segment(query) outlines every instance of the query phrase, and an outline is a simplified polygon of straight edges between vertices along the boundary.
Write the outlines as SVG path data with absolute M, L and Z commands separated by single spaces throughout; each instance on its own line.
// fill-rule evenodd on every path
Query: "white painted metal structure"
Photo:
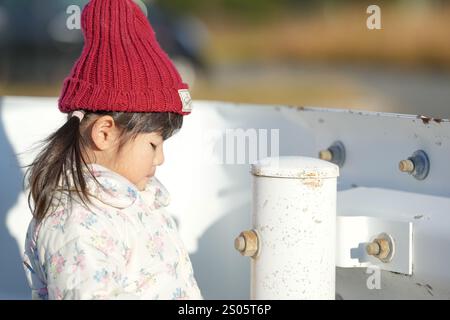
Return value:
M 251 299 L 335 299 L 335 261 L 336 199 L 337 187 L 336 180 L 339 173 L 338 166 L 327 161 L 311 158 L 289 156 L 262 159 L 252 166 L 253 182 L 253 200 L 252 211 L 253 227 L 259 234 L 259 254 L 252 259 Z
M 350 244 L 336 247 L 343 266 L 336 269 L 336 293 L 344 299 L 450 299 L 450 274 L 447 267 L 450 262 L 450 121 L 409 115 L 330 109 L 253 105 L 239 105 L 221 102 L 195 101 L 193 114 L 185 118 L 183 129 L 165 144 L 166 162 L 156 173 L 172 194 L 170 209 L 179 223 L 181 234 L 190 251 L 197 280 L 205 298 L 246 299 L 250 297 L 250 261 L 239 254 L 233 247 L 233 240 L 240 231 L 248 229 L 251 225 L 252 178 L 249 161 L 242 163 L 218 163 L 211 161 L 211 156 L 220 153 L 226 130 L 238 128 L 246 130 L 252 129 L 271 137 L 279 137 L 279 153 L 268 156 L 300 156 L 313 158 L 336 141 L 340 141 L 345 145 L 346 157 L 337 182 L 337 213 L 339 217 L 364 217 L 367 234 L 345 232 L 344 239 Z M 34 153 L 17 154 L 29 149 L 33 143 L 45 137 L 64 122 L 64 116 L 58 112 L 56 98 L 25 98 L 8 97 L 0 99 L 0 298 L 29 298 L 20 261 L 20 254 L 23 249 L 23 239 L 30 215 L 21 186 L 24 170 L 18 167 L 30 163 Z M 387 228 L 394 230 L 400 224 L 399 233 L 411 238 L 411 244 L 403 243 L 403 258 L 398 268 L 405 266 L 404 261 L 411 261 L 410 274 L 400 270 L 392 270 L 374 260 L 381 268 L 379 289 L 371 289 L 366 285 L 371 275 L 360 255 L 351 255 Z M 417 150 L 425 150 L 432 166 L 426 179 L 420 180 L 398 169 L 399 161 L 407 159 Z M 246 140 L 259 141 L 262 137 L 249 133 Z M 271 130 L 279 130 L 277 134 L 270 135 Z M 371 221 L 378 221 L 376 229 Z

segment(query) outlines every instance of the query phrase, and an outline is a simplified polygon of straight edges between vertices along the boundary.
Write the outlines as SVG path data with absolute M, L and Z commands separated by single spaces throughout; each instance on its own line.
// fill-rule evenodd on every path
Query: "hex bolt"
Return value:
M 415 151 L 412 156 L 407 159 L 399 161 L 399 170 L 402 172 L 408 173 L 418 180 L 424 180 L 428 176 L 430 169 L 430 161 L 427 154 L 422 150 Z
M 408 159 L 409 160 L 401 160 L 399 164 L 399 167 L 400 171 L 404 172 L 411 173 L 414 171 L 415 167 L 414 162 Z
M 235 249 L 241 253 L 241 255 L 250 257 L 255 258 L 257 255 L 259 247 L 259 241 L 258 236 L 255 230 L 248 230 L 240 233 L 240 235 L 235 239 L 234 243 Z
M 245 250 L 246 244 L 245 238 L 242 236 L 238 236 L 235 240 L 235 249 L 241 252 Z
M 380 252 L 380 245 L 376 242 L 375 241 L 373 242 L 368 244 L 366 248 L 367 253 L 370 255 L 374 256 L 379 254 Z
M 382 233 L 374 240 L 366 246 L 366 250 L 367 254 L 373 256 L 377 258 L 382 262 L 387 263 L 391 261 L 394 255 L 395 250 L 393 238 L 389 235 L 385 233 Z
M 333 163 L 339 166 L 339 167 L 343 167 L 345 161 L 346 155 L 345 147 L 343 143 L 339 141 L 336 141 L 327 149 L 319 151 L 319 158 L 322 160 L 328 161 Z
M 321 150 L 319 153 L 319 158 L 326 161 L 331 161 L 333 159 L 333 155 L 330 150 L 326 149 L 328 150 Z

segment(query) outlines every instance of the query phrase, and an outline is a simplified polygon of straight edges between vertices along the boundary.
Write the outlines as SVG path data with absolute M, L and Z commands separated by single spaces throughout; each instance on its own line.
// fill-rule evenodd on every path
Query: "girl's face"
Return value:
M 95 162 L 121 175 L 137 186 L 139 190 L 143 190 L 149 178 L 155 174 L 156 168 L 164 162 L 163 144 L 164 142 L 160 133 L 155 132 L 138 134 L 135 139 L 131 139 L 124 144 L 119 152 L 118 150 L 119 138 L 119 132 L 113 120 L 110 116 L 102 116 L 87 125 L 87 129 L 91 139 L 91 146 L 88 151 L 88 159 L 95 159 Z
M 112 170 L 120 174 L 136 185 L 141 190 L 143 190 L 150 177 L 154 176 L 157 166 L 161 165 L 164 161 L 163 144 L 164 142 L 162 136 L 158 133 L 154 132 L 152 133 L 143 133 L 138 135 L 134 140 L 130 140 L 125 144 L 117 155 L 111 160 L 110 167 Z

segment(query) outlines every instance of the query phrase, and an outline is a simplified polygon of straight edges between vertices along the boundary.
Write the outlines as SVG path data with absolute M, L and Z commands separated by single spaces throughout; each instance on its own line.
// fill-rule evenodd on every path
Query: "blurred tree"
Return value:
M 317 9 L 325 7 L 339 7 L 347 5 L 356 4 L 362 5 L 379 4 L 387 5 L 391 4 L 402 3 L 408 5 L 421 6 L 425 5 L 436 6 L 442 6 L 448 0 L 154 0 L 162 7 L 178 14 L 183 13 L 207 14 L 211 12 L 216 12 L 224 14 L 232 14 L 236 16 L 252 18 L 271 14 L 280 11 L 289 11 L 296 8 L 309 9 Z M 149 3 L 153 0 L 145 0 Z
M 268 13 L 271 11 L 281 8 L 291 0 L 280 0 L 276 1 L 270 0 L 244 0 L 246 1 L 238 0 L 170 0 L 172 1 L 157 0 L 156 2 L 163 7 L 176 13 L 190 12 L 199 14 L 211 12 L 216 12 L 228 14 L 232 13 L 241 16 L 253 17 Z

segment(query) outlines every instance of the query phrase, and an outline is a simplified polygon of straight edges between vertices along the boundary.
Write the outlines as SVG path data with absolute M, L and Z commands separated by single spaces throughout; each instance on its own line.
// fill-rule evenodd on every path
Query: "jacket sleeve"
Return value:
M 105 231 L 91 230 L 87 233 L 85 229 L 81 234 L 67 242 L 63 246 L 47 255 L 45 263 L 47 278 L 48 299 L 140 299 L 133 292 L 130 279 L 126 279 L 124 270 L 129 250 L 123 242 L 114 238 L 111 234 Z

